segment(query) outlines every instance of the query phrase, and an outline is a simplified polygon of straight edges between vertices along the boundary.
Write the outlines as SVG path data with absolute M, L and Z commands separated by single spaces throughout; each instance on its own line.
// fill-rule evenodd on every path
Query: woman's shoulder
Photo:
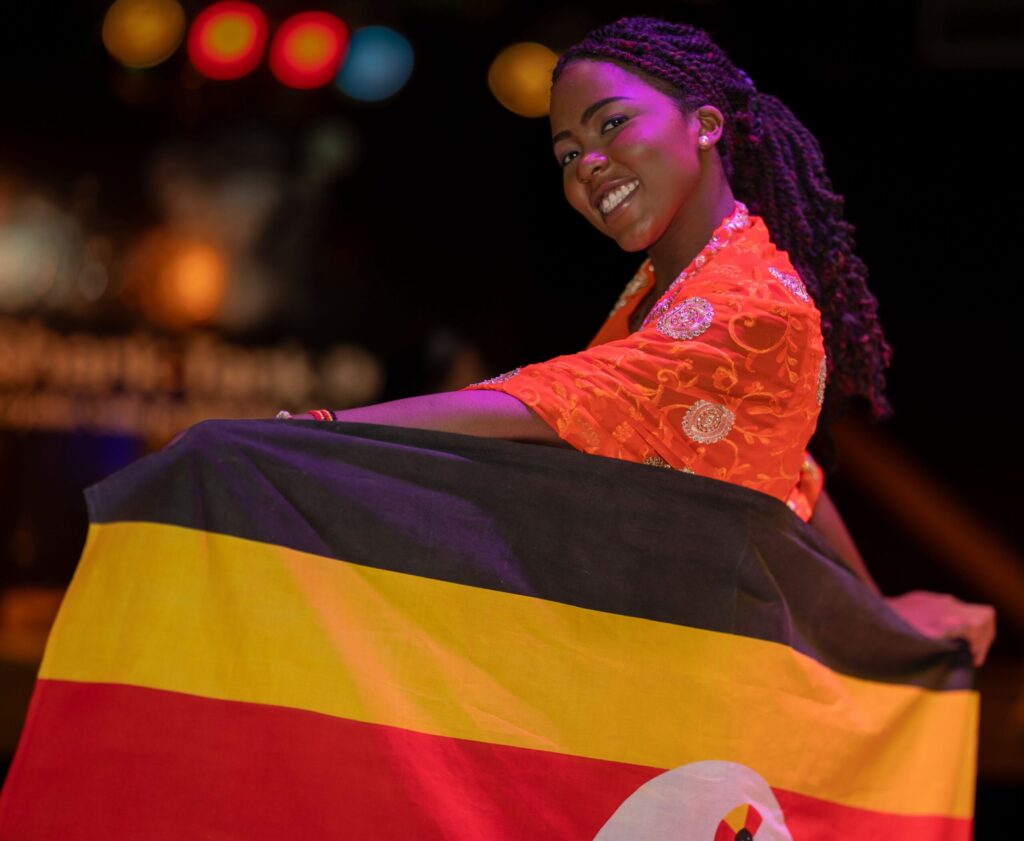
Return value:
M 692 278 L 693 283 L 682 285 L 689 288 L 689 295 L 698 289 L 709 293 L 795 306 L 816 308 L 804 282 L 792 264 L 788 254 L 773 243 L 763 222 L 759 217 L 751 216 L 749 227 L 731 241 L 728 247 L 715 256 L 699 274 Z M 685 298 L 688 290 L 680 289 L 680 294 Z

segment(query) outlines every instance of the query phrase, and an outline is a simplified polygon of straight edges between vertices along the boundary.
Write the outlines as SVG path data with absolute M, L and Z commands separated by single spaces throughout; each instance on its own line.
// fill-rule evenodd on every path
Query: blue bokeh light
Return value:
M 364 101 L 379 101 L 394 95 L 405 85 L 411 75 L 414 61 L 412 46 L 404 36 L 389 27 L 381 26 L 368 26 L 355 31 L 352 36 L 347 57 L 336 78 L 336 83 L 342 91 L 352 98 Z

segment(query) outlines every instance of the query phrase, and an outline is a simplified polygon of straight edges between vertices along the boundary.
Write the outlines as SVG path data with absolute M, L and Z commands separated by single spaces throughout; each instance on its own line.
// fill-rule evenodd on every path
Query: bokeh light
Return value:
M 182 329 L 210 321 L 216 316 L 223 301 L 228 285 L 228 260 L 220 248 L 207 241 L 162 227 L 145 234 L 136 244 L 126 260 L 123 291 L 127 303 L 139 308 L 150 322 L 172 329 Z
M 185 28 L 185 14 L 179 3 L 174 0 L 116 0 L 107 11 L 102 28 L 102 40 L 109 53 L 124 66 L 132 68 L 146 68 L 160 64 L 172 55 L 181 43 Z
M 189 31 L 187 47 L 190 60 L 197 70 L 206 77 L 219 80 L 237 79 L 253 71 L 261 60 L 267 40 L 269 29 L 266 16 L 256 5 L 239 0 L 225 0 L 207 7 L 196 18 Z
M 0 195 L 0 312 L 11 312 L 38 307 L 58 309 L 71 301 L 75 294 L 72 281 L 82 247 L 81 229 L 76 219 L 57 205 L 39 195 L 15 193 L 7 196 Z
M 389 27 L 381 26 L 367 26 L 353 33 L 347 57 L 336 80 L 341 90 L 354 99 L 365 101 L 379 101 L 394 95 L 406 84 L 413 70 L 414 56 L 412 46 L 404 36 Z
M 291 88 L 310 89 L 326 85 L 334 79 L 348 49 L 349 35 L 347 26 L 336 16 L 323 12 L 304 12 L 292 16 L 283 22 L 276 31 L 270 47 L 269 62 L 271 71 L 278 80 Z
M 493 61 L 488 72 L 488 85 L 493 94 L 503 106 L 517 114 L 527 117 L 540 117 L 548 114 L 550 97 L 551 75 L 557 60 L 557 55 L 546 46 L 533 42 L 522 42 L 504 49 Z

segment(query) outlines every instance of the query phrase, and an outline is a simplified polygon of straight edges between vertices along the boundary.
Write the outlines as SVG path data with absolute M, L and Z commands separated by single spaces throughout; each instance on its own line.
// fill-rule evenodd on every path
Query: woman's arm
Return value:
M 975 667 L 980 667 L 984 662 L 996 633 L 995 610 L 991 605 L 966 603 L 949 594 L 915 590 L 897 596 L 883 597 L 891 608 L 905 621 L 922 634 L 937 639 L 964 639 L 968 642 Z M 811 525 L 819 531 L 833 549 L 877 595 L 883 595 L 872 578 L 841 517 L 827 493 L 822 489 L 810 521 Z
M 451 432 L 572 448 L 557 433 L 532 410 L 516 398 L 501 392 L 491 391 L 452 391 L 413 397 L 335 412 L 338 421 L 358 422 Z M 299 415 L 292 415 L 292 419 L 314 419 L 310 412 Z
M 825 539 L 832 548 L 869 587 L 876 594 L 881 595 L 880 589 L 871 576 L 841 516 L 826 491 L 822 488 L 809 522 Z

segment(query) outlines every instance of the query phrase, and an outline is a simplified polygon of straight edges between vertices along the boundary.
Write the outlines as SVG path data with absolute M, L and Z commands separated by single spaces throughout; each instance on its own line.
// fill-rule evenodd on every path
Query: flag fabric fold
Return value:
M 90 528 L 80 563 L 49 640 L 22 739 L 0 801 L 0 839 L 102 838 L 331 839 L 683 839 L 971 838 L 979 702 L 966 643 L 923 638 L 890 610 L 780 500 L 739 486 L 693 475 L 545 446 L 369 424 L 210 420 L 192 427 L 179 441 L 86 490 Z

